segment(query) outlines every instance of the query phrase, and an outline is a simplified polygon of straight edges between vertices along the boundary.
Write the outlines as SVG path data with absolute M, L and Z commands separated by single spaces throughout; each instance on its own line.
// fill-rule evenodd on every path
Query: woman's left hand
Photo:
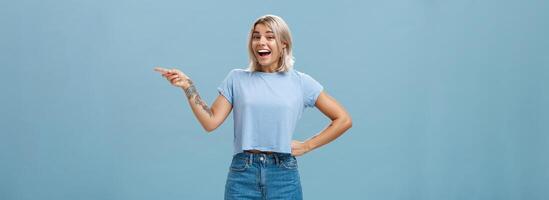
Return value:
M 300 156 L 305 154 L 306 153 L 310 151 L 308 145 L 303 142 L 295 140 L 293 140 L 291 144 L 291 148 L 292 152 L 291 154 L 294 156 Z

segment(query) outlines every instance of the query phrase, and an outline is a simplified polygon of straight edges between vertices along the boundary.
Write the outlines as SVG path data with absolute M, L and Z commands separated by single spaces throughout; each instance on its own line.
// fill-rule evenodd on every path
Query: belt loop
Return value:
M 279 159 L 277 153 L 273 153 L 275 160 L 276 164 L 279 165 L 280 165 Z
M 248 163 L 250 165 L 252 165 L 253 158 L 253 154 L 251 153 L 247 153 L 249 154 Z

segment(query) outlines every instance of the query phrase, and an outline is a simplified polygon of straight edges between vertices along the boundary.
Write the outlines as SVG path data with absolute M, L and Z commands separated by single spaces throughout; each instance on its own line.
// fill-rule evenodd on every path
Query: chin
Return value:
M 269 62 L 264 62 L 258 61 L 258 64 L 263 67 L 264 66 L 268 66 L 269 64 Z

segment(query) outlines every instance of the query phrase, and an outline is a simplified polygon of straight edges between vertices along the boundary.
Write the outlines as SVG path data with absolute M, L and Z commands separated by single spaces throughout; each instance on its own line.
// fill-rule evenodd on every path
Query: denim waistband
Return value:
M 277 152 L 267 153 L 255 153 L 245 152 L 241 152 L 234 155 L 235 158 L 241 158 L 245 159 L 250 163 L 261 158 L 262 158 L 266 159 L 264 160 L 271 159 L 275 161 L 275 163 L 279 163 L 282 160 L 286 160 L 291 157 L 294 157 L 289 153 L 281 153 Z
M 253 153 L 244 151 L 235 155 L 235 156 L 239 156 L 246 155 L 246 156 L 253 155 L 261 155 L 265 157 L 289 157 L 293 156 L 289 153 L 272 152 L 266 153 Z M 242 155 L 239 155 L 240 154 Z

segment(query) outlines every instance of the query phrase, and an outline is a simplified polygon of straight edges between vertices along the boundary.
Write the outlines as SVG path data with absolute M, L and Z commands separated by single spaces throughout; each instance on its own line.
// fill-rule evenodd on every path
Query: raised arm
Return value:
M 222 96 L 223 95 L 218 95 L 211 108 L 207 104 L 200 96 L 194 84 L 191 79 L 178 69 L 168 69 L 157 67 L 156 66 L 155 71 L 159 72 L 174 86 L 182 88 L 188 100 L 190 106 L 195 116 L 202 126 L 208 133 L 214 130 L 222 124 L 232 110 L 232 106 L 229 101 Z

